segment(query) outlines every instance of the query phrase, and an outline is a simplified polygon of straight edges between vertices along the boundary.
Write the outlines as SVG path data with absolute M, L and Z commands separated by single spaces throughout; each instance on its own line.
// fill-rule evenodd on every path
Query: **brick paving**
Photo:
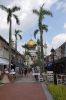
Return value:
M 0 86 L 0 100 L 47 100 L 43 90 L 42 85 L 38 82 L 34 82 L 29 80 L 29 82 L 23 80 L 29 79 L 30 78 L 22 78 L 24 79 L 21 81 L 18 80 L 18 83 L 17 81 L 14 83 L 7 84 L 2 86 Z
M 15 83 L 26 83 L 24 82 L 31 83 L 36 82 L 34 76 L 33 78 L 32 73 L 28 74 L 26 77 L 24 76 L 16 80 Z

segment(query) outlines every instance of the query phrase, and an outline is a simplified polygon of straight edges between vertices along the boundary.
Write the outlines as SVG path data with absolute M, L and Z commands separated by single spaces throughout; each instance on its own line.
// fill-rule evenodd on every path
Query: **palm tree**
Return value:
M 34 32 L 34 36 L 36 39 L 36 35 L 39 31 L 40 33 L 40 40 L 41 52 L 41 63 L 42 61 L 43 62 L 43 57 L 44 59 L 43 52 L 43 31 L 47 31 L 46 32 L 48 31 L 48 26 L 45 24 L 43 24 L 43 21 L 46 15 L 52 16 L 52 13 L 49 11 L 43 8 L 44 4 L 40 7 L 39 11 L 35 9 L 34 8 L 33 13 L 35 13 L 38 17 L 38 30 L 37 28 Z M 43 63 L 42 64 L 42 68 L 43 67 Z
M 25 55 L 26 57 L 26 52 L 30 50 L 29 49 L 26 43 L 24 43 L 26 44 L 22 46 L 25 50 Z
M 17 52 L 17 37 L 18 35 L 21 41 L 22 37 L 19 33 L 23 31 L 19 30 L 15 30 L 15 39 L 16 37 L 15 42 L 15 49 Z
M 18 17 L 13 13 L 20 10 L 20 7 L 15 6 L 12 8 L 8 8 L 3 5 L 0 5 L 0 8 L 5 11 L 6 11 L 8 15 L 7 18 L 7 23 L 9 23 L 9 69 L 11 69 L 11 54 L 12 42 L 11 40 L 12 36 L 12 15 L 16 20 L 17 24 L 19 25 L 19 21 Z
M 23 31 L 20 30 L 15 30 L 15 49 L 16 53 L 15 58 L 15 66 L 17 62 L 17 37 L 18 35 L 21 41 L 22 37 L 19 33 Z
M 37 59 L 40 66 L 40 41 L 41 40 L 37 39 L 37 57 L 39 59 Z
M 47 44 L 45 42 L 43 46 L 44 48 L 44 55 L 46 58 L 46 54 L 47 52 L 46 53 L 47 49 Z
M 36 43 L 37 45 L 37 53 L 36 51 L 37 58 L 36 62 L 38 65 L 38 66 L 42 65 L 40 63 L 40 40 L 38 38 Z
M 28 66 L 29 66 L 29 56 L 31 59 L 31 53 L 29 52 L 29 48 L 27 44 L 26 43 L 22 46 L 25 50 L 25 61 L 26 59 L 25 63 L 26 61 Z

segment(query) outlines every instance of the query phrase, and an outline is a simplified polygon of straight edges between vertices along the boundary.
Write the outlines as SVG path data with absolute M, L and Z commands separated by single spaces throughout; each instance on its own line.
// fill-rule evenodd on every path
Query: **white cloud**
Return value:
M 52 52 L 50 52 L 52 48 L 52 45 L 48 43 L 47 44 L 47 55 L 48 55 Z
M 17 49 L 22 55 L 25 51 L 25 49 L 21 46 L 25 44 L 26 43 L 21 41 L 23 40 L 19 40 L 19 43 L 17 45 L 18 48 Z
M 66 30 L 66 24 L 65 22 L 64 27 Z
M 47 0 L 46 3 L 45 7 L 50 9 L 52 6 L 53 5 L 59 1 L 57 0 Z
M 59 47 L 59 46 L 65 42 L 66 42 L 66 33 L 63 33 L 59 34 L 52 39 L 52 46 L 55 48 Z
M 54 4 L 59 0 L 46 0 L 48 1 L 44 0 L 13 0 L 10 4 L 9 3 L 7 7 L 11 7 L 15 5 L 17 5 L 21 7 L 21 10 L 15 13 L 17 14 L 19 18 L 21 23 L 20 28 L 21 26 L 21 30 L 22 28 L 24 32 L 26 29 L 30 29 L 33 24 L 34 26 L 37 20 L 37 16 L 35 16 L 32 12 L 32 10 L 36 8 L 37 10 L 45 1 L 45 8 L 50 9 L 51 8 L 53 4 Z M 0 30 L 4 30 L 3 31 L 6 29 L 7 31 L 9 29 L 9 25 L 7 23 L 7 14 L 4 10 L 3 12 L 0 8 Z M 12 22 L 13 24 L 12 30 L 14 33 L 14 30 L 17 26 L 15 22 L 14 17 Z M 21 51 L 21 49 L 18 50 Z M 7 34 L 8 36 L 8 33 Z
M 60 9 L 63 5 L 63 1 L 59 1 L 57 4 L 57 9 Z
M 21 47 L 21 45 L 18 45 L 18 49 L 17 49 L 22 55 L 24 52 L 24 48 Z
M 4 10 L 3 12 L 0 8 L 0 29 L 4 29 L 8 28 L 7 22 L 6 18 L 7 20 L 7 14 Z
M 55 49 L 62 45 L 65 41 L 66 43 L 66 33 L 63 33 L 59 34 L 54 37 L 53 36 L 52 43 L 50 45 L 48 42 L 48 45 L 47 54 L 51 54 L 50 53 L 51 48 L 54 48 Z
M 7 6 L 10 7 L 11 7 L 18 4 L 19 7 L 20 5 L 21 9 L 21 10 L 15 13 L 19 16 L 19 17 L 21 21 L 21 22 L 24 26 L 25 27 L 26 24 L 30 23 L 31 25 L 32 23 L 32 21 L 35 20 L 35 16 L 32 15 L 32 9 L 37 8 L 41 7 L 39 6 L 41 5 L 46 1 L 45 6 L 45 7 L 49 9 L 52 5 L 58 1 L 59 0 L 47 0 L 48 1 L 45 0 L 21 0 L 17 1 L 19 0 L 15 0 L 9 5 Z M 0 28 L 4 28 L 2 29 L 7 28 L 8 28 L 7 25 L 8 27 L 7 23 L 6 18 L 7 20 L 7 13 L 4 11 L 0 10 L 0 23 L 1 27 Z M 15 21 L 13 18 L 13 26 L 15 26 L 14 23 L 15 25 L 14 21 Z M 27 27 L 29 25 L 26 26 Z
M 63 1 L 59 0 L 58 0 L 57 7 L 58 10 L 62 9 L 61 10 L 66 12 L 66 0 L 61 0 Z

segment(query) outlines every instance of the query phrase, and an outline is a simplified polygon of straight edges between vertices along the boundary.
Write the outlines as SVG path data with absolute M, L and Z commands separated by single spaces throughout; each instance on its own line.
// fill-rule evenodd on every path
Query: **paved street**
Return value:
M 0 87 L 0 100 L 47 100 L 45 95 L 41 84 L 37 82 L 34 82 L 36 81 L 32 78 L 31 77 L 30 75 L 28 76 L 25 78 L 25 77 L 21 79 L 16 81 L 16 82 L 8 84 L 1 86 Z

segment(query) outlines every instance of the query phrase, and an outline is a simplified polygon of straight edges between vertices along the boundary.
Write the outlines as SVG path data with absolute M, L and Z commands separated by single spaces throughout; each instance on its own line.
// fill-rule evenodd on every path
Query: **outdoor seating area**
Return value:
M 54 82 L 54 80 L 53 71 L 47 71 L 47 73 L 43 73 L 43 75 L 42 73 L 44 81 L 50 82 Z M 66 75 L 64 74 L 57 74 L 56 76 L 57 80 L 57 84 L 66 84 Z
M 3 83 L 11 83 L 9 82 L 15 80 L 16 76 L 16 74 L 13 68 L 10 73 L 7 69 L 6 67 L 4 70 L 5 71 L 0 71 L 0 81 Z
M 40 75 L 40 72 L 35 72 L 33 69 L 32 73 L 33 77 L 37 76 L 39 82 L 43 82 L 44 81 L 49 83 L 53 83 L 54 81 L 54 75 L 53 71 L 47 71 L 45 74 L 45 72 L 41 74 L 43 75 Z M 66 75 L 64 74 L 56 74 L 57 84 L 66 84 Z
M 39 67 L 37 68 L 38 67 L 32 69 L 32 73 L 33 77 L 38 78 L 36 79 L 40 82 L 43 82 L 44 80 L 42 75 L 40 75 L 40 68 Z
M 42 74 L 43 76 L 44 81 L 51 82 L 55 81 L 54 80 L 53 73 L 53 71 L 47 71 L 47 72 Z
M 9 83 L 15 81 L 20 78 L 22 78 L 28 76 L 28 75 L 31 71 L 31 70 L 26 68 L 26 67 L 21 69 L 18 67 L 16 67 L 14 71 L 13 67 L 10 71 L 10 73 L 8 69 L 9 68 L 6 68 L 1 71 L 0 72 L 0 81 L 3 83 Z M 36 74 L 37 76 L 37 73 Z
M 42 73 L 42 75 L 39 73 L 41 72 L 36 69 L 34 69 L 36 70 L 32 69 L 32 76 L 37 80 L 40 82 L 43 82 L 44 81 L 49 83 L 53 83 L 54 81 L 54 75 L 53 71 L 47 71 L 46 73 Z M 11 69 L 10 73 L 5 67 L 4 72 L 0 71 L 0 80 L 2 80 L 4 84 L 5 83 L 9 83 L 9 81 L 13 81 L 17 78 L 18 78 L 17 74 L 19 73 L 17 72 L 15 72 L 14 69 Z M 56 74 L 57 84 L 66 84 L 66 75 L 64 74 Z
M 66 75 L 62 74 L 57 74 L 57 84 L 66 84 Z
M 47 81 L 49 82 L 53 82 L 54 80 L 53 75 L 53 71 L 47 71 Z

